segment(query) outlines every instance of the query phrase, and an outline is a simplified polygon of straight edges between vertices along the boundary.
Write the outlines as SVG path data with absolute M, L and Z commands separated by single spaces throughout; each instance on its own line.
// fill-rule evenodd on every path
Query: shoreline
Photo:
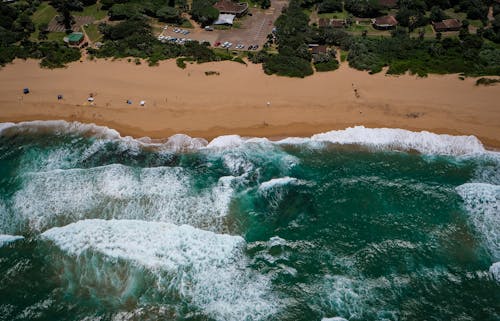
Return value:
M 165 138 L 177 133 L 210 140 L 220 135 L 235 134 L 246 137 L 265 137 L 273 139 L 287 137 L 308 137 L 314 134 L 361 125 L 371 128 L 394 128 L 454 135 L 475 135 L 487 148 L 500 149 L 500 109 L 494 105 L 500 100 L 500 86 L 474 86 L 475 78 L 458 79 L 458 75 L 431 75 L 425 79 L 407 75 L 398 76 L 374 75 L 349 68 L 345 63 L 336 71 L 316 74 L 303 79 L 287 78 L 265 75 L 260 65 L 223 62 L 200 64 L 189 64 L 186 69 L 179 69 L 173 60 L 162 62 L 157 68 L 120 61 L 97 60 L 71 64 L 65 69 L 48 70 L 39 68 L 36 60 L 18 60 L 0 70 L 0 122 L 15 122 L 35 120 L 62 120 L 96 124 L 117 130 L 123 136 Z M 95 93 L 95 106 L 85 106 L 89 93 Z M 207 76 L 205 71 L 217 71 L 221 75 Z M 22 94 L 23 87 L 29 87 L 31 91 L 27 96 Z M 57 94 L 64 94 L 63 102 L 57 100 Z M 138 106 L 141 99 L 146 101 L 145 107 Z M 132 106 L 125 103 L 126 99 L 133 100 Z

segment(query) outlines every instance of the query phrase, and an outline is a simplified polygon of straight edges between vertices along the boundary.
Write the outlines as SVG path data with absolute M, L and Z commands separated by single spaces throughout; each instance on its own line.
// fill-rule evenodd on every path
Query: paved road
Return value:
M 249 11 L 253 16 L 247 15 L 241 19 L 241 26 L 238 28 L 232 28 L 229 30 L 222 30 L 206 31 L 197 27 L 193 29 L 184 29 L 191 32 L 187 35 L 183 35 L 173 32 L 174 27 L 169 26 L 167 30 L 162 32 L 162 35 L 185 38 L 201 41 L 208 41 L 213 45 L 216 41 L 223 43 L 227 41 L 233 43 L 232 50 L 238 44 L 243 44 L 246 50 L 248 46 L 258 44 L 262 49 L 262 45 L 267 41 L 267 35 L 271 33 L 274 26 L 274 23 L 281 13 L 283 8 L 289 1 L 284 0 L 271 0 L 271 6 L 268 10 L 263 10 L 259 8 L 250 8 Z

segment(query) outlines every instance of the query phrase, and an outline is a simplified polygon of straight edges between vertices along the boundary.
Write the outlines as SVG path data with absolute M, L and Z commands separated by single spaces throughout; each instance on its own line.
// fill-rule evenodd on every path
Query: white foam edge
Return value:
M 270 143 L 280 145 L 293 145 L 323 143 L 364 145 L 387 149 L 415 150 L 424 154 L 430 154 L 451 155 L 455 156 L 487 152 L 482 143 L 474 136 L 456 136 L 444 134 L 437 134 L 426 131 L 415 132 L 397 128 L 367 128 L 363 126 L 349 127 L 343 130 L 334 130 L 314 135 L 308 138 L 291 137 L 276 141 L 271 141 L 266 138 L 245 138 L 238 135 L 225 135 L 214 138 L 209 144 L 205 139 L 192 137 L 182 134 L 177 134 L 162 140 L 154 140 L 148 137 L 135 139 L 129 136 L 123 137 L 116 130 L 93 124 L 85 124 L 78 122 L 68 122 L 61 120 L 51 121 L 34 121 L 15 123 L 0 123 L 0 135 L 8 135 L 9 133 L 54 131 L 60 133 L 81 133 L 107 139 L 118 139 L 138 143 L 145 146 L 154 146 L 159 148 L 180 149 L 221 149 L 234 148 L 249 143 Z
M 275 312 L 277 306 L 270 291 L 270 280 L 261 275 L 254 273 L 246 267 L 248 262 L 244 253 L 246 242 L 241 236 L 222 234 L 201 230 L 188 225 L 176 225 L 168 223 L 133 220 L 113 220 L 91 219 L 80 221 L 61 227 L 52 228 L 41 234 L 41 238 L 52 242 L 63 251 L 70 255 L 79 256 L 87 251 L 96 252 L 113 259 L 122 259 L 146 268 L 153 272 L 164 271 L 176 274 L 180 295 L 186 295 L 191 301 L 217 320 L 257 320 L 268 317 Z
M 500 283 L 500 261 L 492 264 L 489 269 L 489 272 L 493 279 Z
M 294 177 L 284 176 L 286 177 L 275 178 L 271 179 L 260 184 L 258 188 L 259 191 L 266 191 L 274 188 L 283 186 L 288 185 L 298 185 L 303 183 L 304 182 Z
M 16 235 L 14 235 L 0 234 L 0 247 L 2 247 L 8 244 L 19 240 L 24 239 L 24 236 Z

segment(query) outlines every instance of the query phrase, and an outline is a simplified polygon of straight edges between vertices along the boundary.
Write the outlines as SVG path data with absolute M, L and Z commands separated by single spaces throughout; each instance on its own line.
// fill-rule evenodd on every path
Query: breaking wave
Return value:
M 177 224 L 187 224 L 211 230 L 221 230 L 223 220 L 227 213 L 233 190 L 232 183 L 234 176 L 221 177 L 214 185 L 200 191 L 194 191 L 191 175 L 184 168 L 174 167 L 136 168 L 120 165 L 108 165 L 89 169 L 69 169 L 25 174 L 22 187 L 12 198 L 12 209 L 29 230 L 42 231 L 50 227 L 66 224 L 87 218 L 126 219 L 138 219 L 169 222 Z M 1 226 L 0 229 L 7 230 L 9 226 Z
M 175 135 L 169 138 L 161 140 L 154 140 L 147 137 L 136 139 L 129 137 L 121 137 L 117 131 L 106 127 L 76 122 L 59 121 L 36 121 L 16 123 L 0 123 L 0 136 L 8 136 L 23 133 L 43 133 L 50 132 L 58 134 L 79 134 L 85 136 L 94 136 L 98 138 L 128 141 L 128 143 L 173 150 L 207 149 L 224 149 L 237 147 L 247 143 L 270 144 L 311 144 L 315 145 L 324 143 L 358 145 L 365 145 L 385 149 L 408 150 L 415 150 L 423 154 L 458 155 L 484 153 L 485 149 L 481 142 L 474 136 L 455 136 L 443 134 L 435 134 L 427 131 L 415 132 L 402 129 L 382 128 L 366 128 L 362 126 L 351 127 L 344 130 L 335 130 L 328 132 L 314 135 L 309 138 L 288 138 L 277 141 L 270 141 L 265 138 L 243 138 L 237 135 L 229 135 L 217 137 L 209 143 L 205 140 L 200 138 L 192 138 L 186 135 Z
M 22 236 L 16 235 L 12 235 L 0 234 L 0 247 L 2 247 L 8 244 L 19 240 L 24 239 L 24 237 Z
M 259 320 L 267 318 L 275 313 L 278 305 L 274 296 L 270 294 L 270 280 L 247 268 L 248 262 L 244 252 L 246 244 L 243 238 L 200 230 L 186 225 L 177 226 L 173 224 L 132 220 L 85 220 L 62 227 L 53 228 L 44 232 L 42 238 L 50 240 L 64 252 L 75 259 L 75 265 L 69 269 L 77 268 L 81 270 L 70 283 L 79 283 L 78 288 L 91 288 L 91 293 L 99 293 L 104 296 L 123 298 L 132 295 L 143 295 L 150 285 L 142 283 L 141 273 L 132 273 L 135 267 L 143 268 L 156 277 L 154 287 L 160 293 L 175 293 L 183 300 L 189 302 L 216 320 Z M 119 273 L 122 265 L 117 260 L 126 264 L 129 273 Z M 96 255 L 103 256 L 101 263 L 96 265 Z M 62 277 L 68 277 L 71 272 L 63 272 Z

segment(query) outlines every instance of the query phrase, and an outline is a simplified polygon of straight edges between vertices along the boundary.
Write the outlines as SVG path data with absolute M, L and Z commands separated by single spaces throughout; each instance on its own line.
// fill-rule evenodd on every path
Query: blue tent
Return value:
M 28 94 L 30 92 L 29 87 L 28 89 L 27 87 L 23 89 L 23 93 L 26 94 Z

